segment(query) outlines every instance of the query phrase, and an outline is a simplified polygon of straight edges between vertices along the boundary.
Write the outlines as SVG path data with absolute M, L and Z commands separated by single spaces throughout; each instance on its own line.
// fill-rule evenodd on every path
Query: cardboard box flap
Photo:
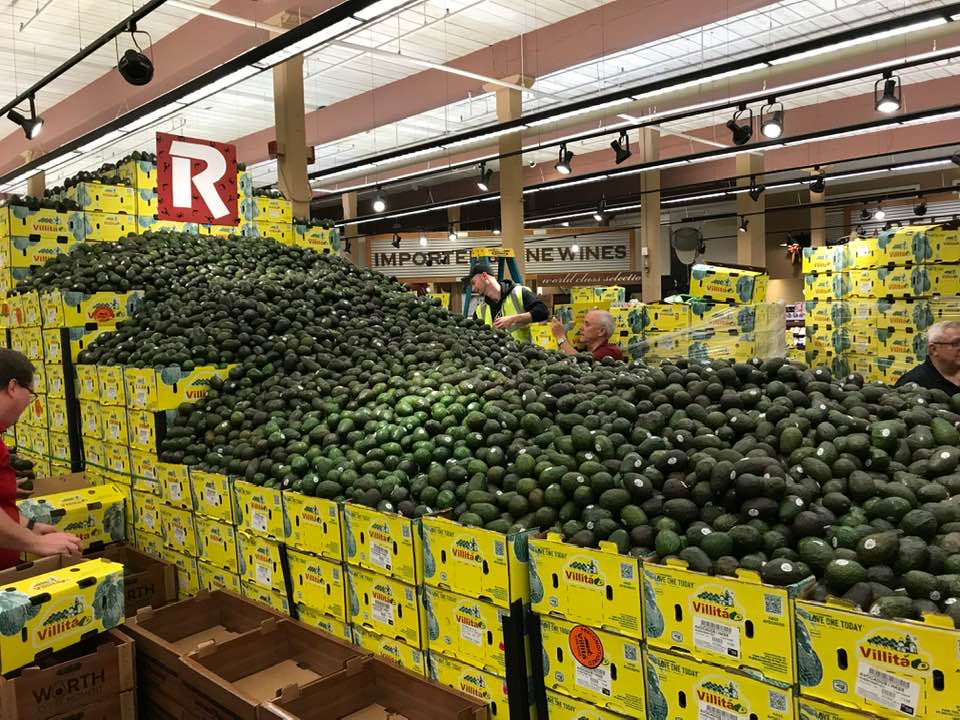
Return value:
M 34 492 L 32 496 L 34 498 L 46 495 L 82 489 L 90 486 L 90 481 L 85 472 L 78 472 L 65 475 L 38 478 L 34 480 Z

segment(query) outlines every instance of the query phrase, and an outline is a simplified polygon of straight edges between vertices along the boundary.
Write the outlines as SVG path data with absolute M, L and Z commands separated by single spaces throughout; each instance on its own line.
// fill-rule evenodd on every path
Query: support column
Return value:
M 501 223 L 501 239 L 502 247 L 513 249 L 522 277 L 526 278 L 524 237 L 523 172 L 523 158 L 519 153 L 499 160 L 499 180 Z M 498 122 L 506 122 L 520 118 L 522 114 L 522 91 L 490 84 L 483 87 L 485 91 L 496 93 L 496 106 Z M 499 139 L 499 151 L 501 155 L 518 152 L 522 146 L 522 136 L 520 131 L 503 135 Z M 521 75 L 515 75 L 504 79 L 508 82 L 528 88 L 532 86 L 534 78 Z
M 350 260 L 358 267 L 366 267 L 367 263 L 366 244 L 365 238 L 358 236 L 358 225 L 352 224 L 348 224 L 343 227 L 345 237 L 351 238 L 351 250 L 349 254 Z M 357 192 L 349 192 L 341 195 L 344 220 L 349 220 L 357 217 Z
M 46 188 L 45 183 L 45 172 L 41 170 L 27 178 L 27 190 L 26 194 L 31 197 L 42 198 Z M 25 163 L 29 163 L 40 157 L 41 152 L 33 150 L 27 150 L 23 155 Z
M 811 207 L 810 212 L 810 231 L 811 247 L 822 247 L 826 245 L 826 208 L 823 206 L 819 207 Z M 816 193 L 810 190 L 810 204 L 822 204 L 825 200 L 825 192 L 821 193 Z
M 461 207 L 452 207 L 447 210 L 449 228 L 447 232 L 452 231 L 459 233 L 461 228 Z
M 662 276 L 664 268 L 663 247 L 661 225 L 661 198 L 660 187 L 661 179 L 659 170 L 644 171 L 640 176 L 641 204 L 641 215 L 640 229 L 633 234 L 633 270 L 642 272 L 641 296 L 644 303 L 659 302 L 662 298 Z M 659 160 L 660 144 L 660 132 L 650 128 L 642 128 L 640 133 L 637 145 L 643 163 Z
M 277 154 L 278 184 L 283 194 L 293 203 L 293 217 L 309 219 L 312 194 L 307 173 L 307 155 L 303 79 L 303 55 L 297 55 L 273 68 L 273 81 Z M 295 27 L 299 22 L 296 16 L 284 13 L 278 23 L 285 28 Z
M 749 222 L 746 232 L 737 232 L 737 264 L 766 268 L 765 227 L 765 195 L 761 195 L 756 202 L 746 193 L 737 194 L 737 211 L 739 216 L 744 216 Z M 736 170 L 738 177 L 738 187 L 751 187 L 751 176 L 756 176 L 756 184 L 762 184 L 761 177 L 764 171 L 764 156 L 754 153 L 744 153 L 736 157 Z

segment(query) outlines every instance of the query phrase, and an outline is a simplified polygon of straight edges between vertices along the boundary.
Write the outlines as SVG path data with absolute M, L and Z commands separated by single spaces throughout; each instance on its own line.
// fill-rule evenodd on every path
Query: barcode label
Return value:
M 700 702 L 698 705 L 698 720 L 741 720 L 739 715 L 732 713 L 710 704 Z
M 212 506 L 219 506 L 219 495 L 216 489 L 213 485 L 208 484 L 204 487 L 203 494 L 205 501 Z
M 577 662 L 575 670 L 575 679 L 576 685 L 588 691 L 607 697 L 611 696 L 611 676 L 609 667 L 602 664 L 595 668 L 588 668 Z
M 856 687 L 856 694 L 870 701 L 909 716 L 916 716 L 920 688 L 919 684 L 865 664 L 861 664 L 858 668 Z
M 378 599 L 374 598 L 372 605 L 372 616 L 379 623 L 390 626 L 394 626 L 394 609 L 391 603 Z
M 782 597 L 771 594 L 764 594 L 764 604 L 765 612 L 770 614 L 783 615 L 782 602 Z
M 251 521 L 253 529 L 262 532 L 267 532 L 268 518 L 267 514 L 261 511 L 255 511 L 252 512 Z
M 694 619 L 693 634 L 695 647 L 729 657 L 740 658 L 740 632 L 739 628 L 718 623 L 697 615 Z
M 257 563 L 255 567 L 255 572 L 256 582 L 261 585 L 272 588 L 272 569 L 270 566 Z
M 390 549 L 385 545 L 375 541 L 370 541 L 370 559 L 371 563 L 383 569 L 389 573 L 392 568 L 392 555 Z
M 171 500 L 180 500 L 182 497 L 182 493 L 181 484 L 178 482 L 170 482 L 168 485 L 168 494 Z

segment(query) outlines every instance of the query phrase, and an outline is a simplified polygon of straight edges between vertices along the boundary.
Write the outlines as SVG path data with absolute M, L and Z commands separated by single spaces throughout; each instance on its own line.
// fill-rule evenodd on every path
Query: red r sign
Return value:
M 157 186 L 159 219 L 202 224 L 237 225 L 239 221 L 238 205 L 236 149 L 233 145 L 161 133 L 157 133 Z

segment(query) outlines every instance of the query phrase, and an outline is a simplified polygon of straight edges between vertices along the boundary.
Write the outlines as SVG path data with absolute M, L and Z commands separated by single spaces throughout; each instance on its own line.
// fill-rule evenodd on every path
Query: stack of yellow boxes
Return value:
M 682 560 L 669 560 L 666 564 L 644 561 L 641 566 L 647 690 L 646 700 L 649 717 L 664 717 L 668 707 L 673 712 L 679 698 L 687 698 L 696 712 L 689 717 L 751 717 L 785 720 L 795 719 L 795 692 L 798 676 L 794 614 L 796 599 L 813 580 L 788 587 L 763 586 L 757 573 L 741 570 L 736 577 L 716 577 L 690 570 Z
M 894 382 L 905 372 L 926 358 L 926 329 L 936 321 L 957 318 L 960 308 L 960 232 L 949 227 L 935 226 L 911 226 L 885 231 L 876 238 L 857 238 L 842 246 L 806 249 L 804 253 L 805 291 L 806 358 L 809 365 L 828 365 L 839 375 L 855 371 L 869 380 Z
M 430 653 L 430 670 L 432 679 L 491 703 L 491 718 L 524 717 L 532 698 L 530 677 L 533 671 L 529 640 L 525 632 L 525 613 L 530 597 L 528 554 L 529 532 L 505 534 L 479 528 L 462 526 L 439 515 L 423 518 L 423 569 L 425 584 L 423 591 L 427 614 L 427 643 Z
M 292 228 L 292 244 L 297 247 L 311 249 L 321 254 L 331 254 L 337 252 L 340 248 L 339 231 L 335 228 L 327 228 L 322 225 L 294 220 Z M 438 298 L 445 307 L 449 307 L 450 301 L 449 293 L 438 293 L 437 296 L 447 296 Z
M 426 674 L 427 618 L 422 589 L 424 571 L 420 520 L 393 513 L 384 513 L 356 503 L 348 502 L 342 505 L 343 545 L 347 583 L 346 593 L 347 617 L 352 626 L 356 643 L 378 654 L 388 656 L 406 669 L 422 675 Z
M 560 534 L 551 534 L 530 540 L 529 557 L 531 608 L 537 617 L 542 645 L 542 673 L 550 719 L 575 720 L 586 717 L 602 720 L 666 716 L 647 713 L 644 686 L 639 563 L 635 557 L 619 554 L 614 544 L 602 542 L 599 549 L 582 548 L 563 542 Z

